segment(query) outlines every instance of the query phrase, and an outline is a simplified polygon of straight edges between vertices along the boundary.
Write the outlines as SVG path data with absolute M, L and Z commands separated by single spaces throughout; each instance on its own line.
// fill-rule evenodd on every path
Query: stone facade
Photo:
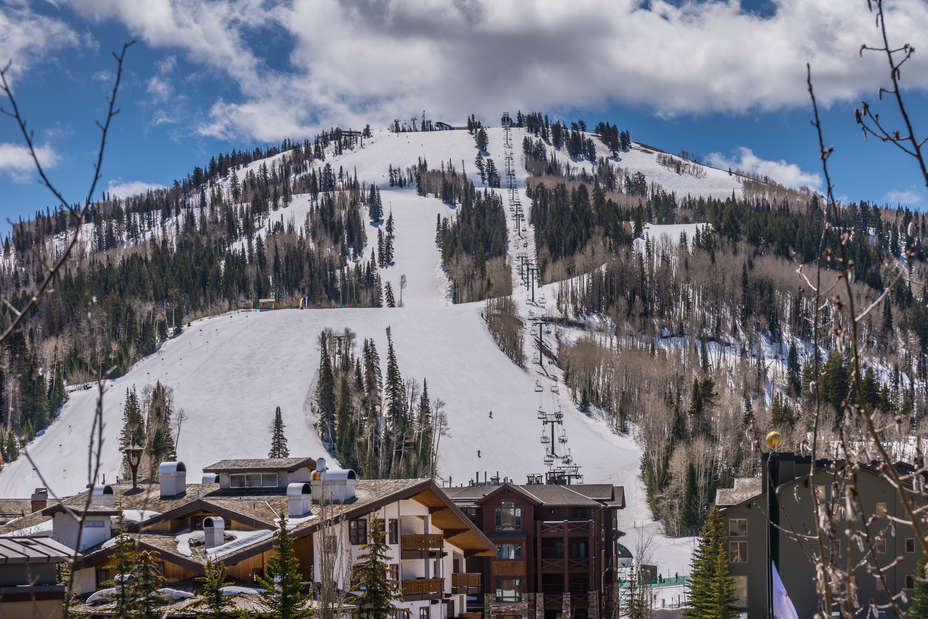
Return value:
M 588 615 L 589 619 L 600 619 L 600 596 L 598 591 L 591 591 L 588 592 Z
M 534 619 L 534 611 L 535 605 L 530 603 L 531 594 L 524 594 L 521 602 L 497 602 L 494 594 L 484 594 L 484 601 L 485 617 L 491 619 L 499 615 L 518 615 L 524 618 L 529 618 Z M 533 610 L 530 614 L 530 608 Z

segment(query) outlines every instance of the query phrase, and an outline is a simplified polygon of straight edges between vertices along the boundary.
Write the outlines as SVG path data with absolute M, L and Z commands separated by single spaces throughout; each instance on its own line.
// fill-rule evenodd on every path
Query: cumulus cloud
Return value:
M 152 76 L 147 83 L 147 90 L 154 100 L 161 102 L 165 101 L 169 98 L 173 91 L 173 88 L 168 80 L 159 76 Z
M 923 202 L 922 196 L 918 193 L 912 190 L 904 190 L 896 189 L 888 192 L 885 197 L 885 201 L 891 204 L 900 204 L 906 206 L 911 206 L 919 204 Z
M 28 150 L 25 146 L 9 143 L 0 143 L 0 173 L 4 173 L 16 182 L 24 182 L 30 179 L 34 170 L 34 163 Z M 36 147 L 36 155 L 44 168 L 52 168 L 59 160 L 59 156 L 50 145 Z
M 727 157 L 719 153 L 712 153 L 707 156 L 707 161 L 712 165 L 719 168 L 736 170 L 767 177 L 785 186 L 793 188 L 807 187 L 818 190 L 821 188 L 821 177 L 816 173 L 809 173 L 802 171 L 798 165 L 781 160 L 765 160 L 754 154 L 752 150 L 746 147 L 739 147 L 735 156 Z
M 64 47 L 81 45 L 85 42 L 71 27 L 61 20 L 35 12 L 28 3 L 14 0 L 0 7 L 0 66 L 4 66 L 11 61 L 11 68 L 7 78 L 10 82 L 50 52 Z
M 125 181 L 120 178 L 112 179 L 108 182 L 107 192 L 112 196 L 120 198 L 124 198 L 145 193 L 151 190 L 162 189 L 166 187 L 162 184 L 140 181 Z
M 773 11 L 764 17 L 742 9 L 738 0 L 683 3 L 680 7 L 662 0 L 600 0 L 501 2 L 489 0 L 319 0 L 295 3 L 254 0 L 156 0 L 140 4 L 115 0 L 69 0 L 79 11 L 96 19 L 117 19 L 150 46 L 179 51 L 187 60 L 224 73 L 236 84 L 240 99 L 215 103 L 198 131 L 203 134 L 247 136 L 267 140 L 330 125 L 405 118 L 425 108 L 433 117 L 457 122 L 473 111 L 493 119 L 503 110 L 593 107 L 614 103 L 644 105 L 662 114 L 714 112 L 736 113 L 809 105 L 804 84 L 805 62 L 812 62 L 818 99 L 826 105 L 876 91 L 885 77 L 885 60 L 874 54 L 857 55 L 861 44 L 877 40 L 872 17 L 864 3 L 843 1 L 773 0 Z M 887 7 L 887 21 L 896 42 L 920 43 L 928 29 L 924 0 L 897 0 Z M 285 69 L 270 69 L 254 33 L 269 27 L 292 48 Z M 928 58 L 918 54 L 905 67 L 908 87 L 928 87 Z M 274 110 L 272 120 L 260 112 Z

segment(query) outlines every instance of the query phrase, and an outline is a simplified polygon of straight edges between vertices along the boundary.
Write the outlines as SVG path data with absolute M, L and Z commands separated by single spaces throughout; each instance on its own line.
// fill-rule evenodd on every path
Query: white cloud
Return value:
M 21 145 L 10 143 L 0 143 L 0 173 L 5 173 L 16 182 L 24 182 L 32 178 L 34 170 L 34 163 L 27 148 Z M 43 167 L 47 169 L 53 167 L 59 160 L 59 156 L 50 145 L 36 147 L 36 154 Z
M 901 190 L 897 189 L 888 192 L 885 197 L 885 201 L 891 204 L 900 204 L 904 206 L 911 206 L 919 204 L 923 202 L 922 196 L 918 193 L 912 190 Z
M 738 0 L 687 2 L 678 7 L 662 0 L 598 0 L 501 2 L 489 0 L 323 0 L 279 4 L 257 0 L 152 0 L 140 4 L 117 0 L 69 0 L 80 11 L 97 19 L 117 19 L 151 47 L 178 50 L 189 60 L 225 74 L 236 84 L 242 100 L 215 102 L 199 133 L 273 139 L 323 126 L 378 122 L 427 110 L 435 118 L 458 121 L 473 111 L 493 119 L 503 110 L 593 107 L 615 103 L 644 105 L 662 114 L 715 112 L 735 113 L 809 105 L 805 84 L 805 62 L 812 62 L 818 100 L 824 104 L 874 94 L 886 79 L 885 60 L 876 54 L 857 55 L 862 42 L 877 42 L 873 18 L 862 1 L 773 0 L 774 14 L 764 17 L 742 10 Z M 918 48 L 928 30 L 928 15 L 923 0 L 897 0 L 886 7 L 894 45 L 908 40 Z M 270 70 L 260 48 L 247 42 L 283 36 L 292 48 L 286 69 Z M 928 88 L 928 58 L 918 53 L 906 65 L 904 75 L 908 88 Z M 274 30 L 247 37 L 268 26 Z
M 798 165 L 781 160 L 765 160 L 755 155 L 751 149 L 744 147 L 738 147 L 736 157 L 727 157 L 719 153 L 711 153 L 706 157 L 709 164 L 719 168 L 728 168 L 762 176 L 768 177 L 785 186 L 794 188 L 807 187 L 818 190 L 821 188 L 822 180 L 818 173 L 808 173 L 801 170 Z
M 88 42 L 61 20 L 34 12 L 28 3 L 13 2 L 0 7 L 0 16 L 0 66 L 5 66 L 10 61 L 11 67 L 7 80 L 11 82 L 48 53 L 60 48 L 85 44 Z
M 173 91 L 170 81 L 159 76 L 152 76 L 147 83 L 147 90 L 154 100 L 159 102 L 163 102 L 170 98 Z
M 112 179 L 108 182 L 107 192 L 114 197 L 124 198 L 145 193 L 150 190 L 163 189 L 166 187 L 160 184 L 141 181 L 125 181 L 120 178 Z

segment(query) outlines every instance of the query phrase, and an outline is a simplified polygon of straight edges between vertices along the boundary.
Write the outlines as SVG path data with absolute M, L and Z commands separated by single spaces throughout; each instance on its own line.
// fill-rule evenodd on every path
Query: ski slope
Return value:
M 385 329 L 390 327 L 403 377 L 428 381 L 430 396 L 444 401 L 450 431 L 439 446 L 439 476 L 454 484 L 466 483 L 477 475 L 498 474 L 524 484 L 526 474 L 545 471 L 537 411 L 539 401 L 550 409 L 556 405 L 551 386 L 559 384 L 559 372 L 550 365 L 543 375 L 530 362 L 521 370 L 497 349 L 481 318 L 483 303 L 452 305 L 434 238 L 436 214 L 454 217 L 454 210 L 437 199 L 419 197 L 414 190 L 386 187 L 388 165 L 407 167 L 424 155 L 432 169 L 450 163 L 476 177 L 474 139 L 465 131 L 377 135 L 363 147 L 327 161 L 381 187 L 385 211 L 393 213 L 396 222 L 395 263 L 380 272 L 399 298 L 401 275 L 407 276 L 402 307 L 312 310 L 240 311 L 194 321 L 182 334 L 163 344 L 157 353 L 137 362 L 124 377 L 107 382 L 103 406 L 105 437 L 102 467 L 107 482 L 115 480 L 121 463 L 116 439 L 121 428 L 124 397 L 128 387 L 140 390 L 158 380 L 173 389 L 175 410 L 185 413 L 177 443 L 178 457 L 187 464 L 188 481 L 198 481 L 203 467 L 225 458 L 266 457 L 274 408 L 280 405 L 292 455 L 321 456 L 325 451 L 314 429 L 309 404 L 319 357 L 317 339 L 321 329 L 351 329 L 360 338 L 373 337 L 383 357 L 387 346 Z M 613 483 L 625 487 L 627 508 L 619 513 L 619 526 L 630 535 L 622 542 L 635 553 L 640 538 L 654 537 L 650 557 L 664 574 L 687 573 L 693 538 L 667 539 L 650 515 L 639 473 L 641 450 L 631 435 L 616 435 L 602 419 L 578 412 L 560 383 L 560 399 L 569 446 L 588 483 Z M 96 389 L 74 391 L 58 419 L 27 447 L 54 494 L 63 495 L 81 491 L 87 484 L 87 446 L 97 395 Z M 0 496 L 24 497 L 43 484 L 23 456 L 0 472 Z M 514 296 L 524 317 L 545 312 L 543 298 L 554 299 L 552 284 L 536 292 L 536 304 L 530 302 L 530 291 L 514 276 Z M 525 173 L 521 150 L 522 130 L 512 129 L 516 180 L 525 211 L 531 205 L 524 194 Z M 489 152 L 503 171 L 503 130 L 489 129 Z M 293 205 L 270 216 L 296 219 L 308 205 L 306 196 L 295 196 Z M 528 248 L 509 248 L 534 254 L 533 233 L 527 229 Z M 510 244 L 518 237 L 508 213 Z M 536 382 L 543 378 L 544 392 L 535 392 Z M 377 236 L 371 225 L 369 239 Z

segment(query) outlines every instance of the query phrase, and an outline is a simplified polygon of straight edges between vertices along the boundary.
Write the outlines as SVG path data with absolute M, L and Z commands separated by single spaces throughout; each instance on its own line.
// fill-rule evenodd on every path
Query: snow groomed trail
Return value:
M 288 309 L 269 312 L 240 311 L 194 321 L 182 334 L 164 343 L 157 353 L 138 362 L 121 378 L 107 382 L 104 403 L 105 443 L 102 469 L 108 482 L 115 480 L 121 462 L 117 441 L 126 389 L 134 387 L 139 391 L 159 380 L 174 390 L 175 410 L 185 414 L 178 440 L 178 457 L 188 465 L 188 480 L 198 481 L 203 466 L 224 458 L 265 457 L 269 446 L 271 419 L 276 405 L 282 408 L 291 454 L 317 456 L 324 453 L 309 406 L 319 355 L 317 340 L 321 329 L 351 329 L 359 338 L 374 337 L 382 356 L 386 350 L 386 328 L 390 326 L 403 377 L 428 381 L 430 396 L 444 400 L 450 433 L 441 439 L 439 475 L 454 484 L 466 483 L 477 475 L 499 475 L 524 484 L 527 474 L 545 472 L 537 411 L 540 402 L 551 410 L 559 397 L 570 449 L 587 482 L 624 485 L 627 507 L 619 513 L 619 527 L 630 535 L 622 541 L 634 554 L 641 539 L 654 538 L 649 558 L 664 574 L 687 573 L 693 539 L 667 539 L 651 518 L 639 472 L 641 450 L 631 435 L 616 435 L 598 415 L 581 413 L 566 394 L 558 369 L 546 360 L 544 373 L 533 361 L 535 333 L 526 333 L 526 370 L 520 369 L 498 350 L 480 317 L 485 303 L 452 304 L 434 238 L 436 215 L 455 217 L 455 210 L 437 199 L 419 197 L 414 190 L 390 188 L 387 184 L 387 165 L 406 168 L 424 156 L 432 169 L 448 163 L 463 167 L 480 186 L 473 161 L 476 153 L 472 136 L 465 131 L 378 134 L 362 148 L 327 160 L 336 171 L 339 167 L 381 187 L 385 213 L 392 212 L 396 223 L 395 264 L 381 270 L 383 282 L 390 281 L 398 300 L 401 275 L 407 276 L 402 308 Z M 58 419 L 27 447 L 55 494 L 81 491 L 87 484 L 87 446 L 97 391 L 74 391 Z M 535 289 L 535 303 L 521 278 L 516 255 L 535 259 L 534 233 L 525 218 L 530 204 L 526 197 L 521 128 L 510 131 L 514 191 L 511 197 L 505 176 L 500 191 L 506 208 L 515 301 L 530 331 L 533 317 L 547 315 L 546 303 L 553 306 L 554 284 Z M 0 496 L 24 498 L 43 483 L 22 456 L 0 472 Z M 292 207 L 271 213 L 270 220 L 294 221 L 297 228 L 308 207 L 308 197 L 295 195 Z M 502 174 L 506 169 L 503 129 L 489 129 L 489 150 Z M 710 173 L 704 195 L 731 194 L 733 181 Z M 521 233 L 516 229 L 512 197 L 522 204 Z M 702 179 L 685 178 L 687 192 L 698 196 Z M 651 160 L 642 170 L 649 177 L 665 170 Z M 554 337 L 545 332 L 545 344 L 555 347 Z M 377 229 L 368 226 L 369 244 Z M 536 382 L 542 381 L 543 393 L 536 392 Z

